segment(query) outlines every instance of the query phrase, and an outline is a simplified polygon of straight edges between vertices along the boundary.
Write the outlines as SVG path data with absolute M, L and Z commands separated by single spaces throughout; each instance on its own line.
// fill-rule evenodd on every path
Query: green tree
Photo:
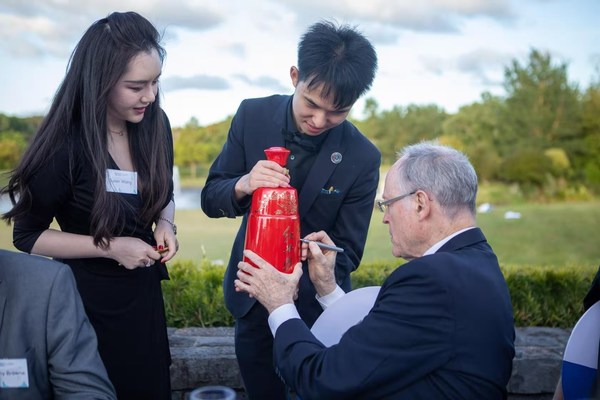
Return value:
M 537 194 L 541 193 L 543 187 L 552 173 L 553 168 L 552 161 L 544 153 L 544 152 L 534 148 L 522 148 L 504 159 L 499 170 L 499 178 L 504 181 L 510 183 L 518 183 L 524 190 L 528 194 Z
M 367 98 L 365 101 L 364 110 L 364 114 L 367 116 L 367 120 L 371 118 L 376 118 L 379 106 L 378 102 L 375 99 L 371 98 Z
M 10 130 L 0 132 L 0 170 L 13 169 L 17 164 L 25 150 L 27 145 L 24 135 L 20 132 Z
M 354 118 L 349 118 L 354 125 L 377 146 L 380 151 L 382 150 L 380 125 L 381 125 L 379 114 L 379 103 L 373 98 L 366 99 L 363 112 L 366 117 L 362 121 Z
M 195 179 L 199 167 L 207 167 L 217 156 L 226 139 L 228 130 L 231 120 L 230 118 L 222 122 L 204 127 L 200 127 L 196 119 L 192 118 L 184 127 L 174 129 L 174 142 L 175 164 L 189 168 L 191 177 Z
M 560 148 L 550 148 L 545 150 L 544 154 L 550 159 L 552 167 L 552 175 L 556 177 L 560 177 L 565 178 L 570 174 L 571 168 L 570 161 L 564 149 Z
M 377 104 L 374 100 L 366 105 L 367 118 L 363 121 L 353 121 L 361 131 L 371 139 L 381 152 L 384 163 L 393 163 L 396 159 L 396 152 L 405 145 L 423 140 L 438 138 L 442 133 L 442 126 L 447 116 L 444 110 L 434 105 L 410 105 L 406 107 L 395 106 L 392 110 L 388 110 L 377 113 Z
M 410 105 L 405 109 L 404 116 L 404 126 L 406 131 L 407 137 L 403 139 L 403 145 L 411 143 L 415 143 L 424 140 L 428 140 L 437 138 L 441 136 L 443 132 L 443 125 L 448 116 L 446 112 L 437 105 L 430 104 L 420 106 L 414 105 Z
M 521 147 L 525 146 L 540 149 L 558 146 L 565 149 L 570 158 L 574 149 L 581 138 L 580 111 L 580 95 L 577 86 L 569 83 L 567 77 L 567 63 L 555 65 L 548 53 L 543 53 L 534 49 L 530 52 L 527 64 L 521 65 L 517 60 L 513 60 L 511 66 L 505 69 L 505 80 L 504 85 L 507 95 L 505 112 L 503 117 L 506 122 L 507 128 L 504 133 L 506 142 Z
M 202 161 L 203 157 L 202 152 L 202 143 L 200 135 L 200 128 L 198 125 L 197 120 L 193 118 L 182 128 L 175 129 L 174 136 L 175 137 L 174 144 L 174 161 L 176 165 L 189 168 L 190 174 L 192 178 L 195 178 L 198 164 Z
M 582 128 L 583 142 L 579 152 L 575 156 L 573 161 L 576 170 L 583 172 L 583 181 L 597 191 L 600 191 L 600 71 L 599 69 L 598 77 L 585 92 L 582 102 Z
M 23 118 L 14 116 L 8 116 L 4 114 L 0 113 L 0 132 L 11 131 L 17 132 L 23 136 L 26 142 L 29 142 L 31 138 L 36 131 L 40 124 L 43 118 L 42 116 L 37 116 L 27 117 Z
M 483 93 L 481 101 L 467 106 L 461 107 L 457 113 L 448 117 L 443 125 L 444 138 L 457 138 L 452 143 L 458 141 L 461 145 L 453 144 L 467 154 L 477 172 L 480 180 L 491 180 L 495 178 L 501 161 L 499 154 L 499 147 L 504 143 L 503 124 L 502 118 L 504 103 L 499 97 L 495 97 L 487 93 Z

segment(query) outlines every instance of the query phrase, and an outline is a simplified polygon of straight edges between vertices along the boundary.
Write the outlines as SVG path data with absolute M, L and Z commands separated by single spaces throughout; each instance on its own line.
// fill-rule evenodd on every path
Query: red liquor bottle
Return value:
M 257 189 L 252 196 L 252 202 L 247 224 L 245 239 L 245 248 L 253 251 L 279 270 L 285 273 L 291 273 L 294 267 L 300 260 L 300 220 L 298 212 L 298 198 L 296 189 L 292 187 L 267 188 L 263 187 Z M 266 158 L 276 162 L 284 168 L 290 151 L 282 147 L 272 147 L 265 150 Z M 244 261 L 251 263 L 245 256 Z

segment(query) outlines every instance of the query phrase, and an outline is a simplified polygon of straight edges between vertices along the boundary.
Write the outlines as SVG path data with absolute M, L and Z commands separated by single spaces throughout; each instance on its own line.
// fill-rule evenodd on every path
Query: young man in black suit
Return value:
M 242 258 L 246 225 L 252 195 L 258 187 L 294 187 L 298 191 L 301 235 L 320 230 L 326 230 L 336 242 L 347 250 L 336 260 L 335 272 L 337 284 L 350 291 L 350 273 L 357 268 L 362 257 L 379 179 L 380 152 L 347 118 L 355 101 L 371 87 L 377 65 L 377 56 L 371 43 L 361 34 L 349 26 L 337 26 L 328 22 L 321 22 L 311 26 L 303 36 L 298 47 L 298 65 L 290 67 L 290 77 L 295 90 L 293 96 L 276 95 L 264 98 L 243 100 L 233 119 L 226 143 L 211 168 L 201 195 L 201 207 L 209 217 L 244 217 L 234 242 L 224 282 L 225 304 L 236 319 L 235 339 L 237 356 L 246 391 L 250 399 L 263 400 L 286 399 L 285 387 L 274 371 L 272 360 L 272 338 L 267 322 L 267 312 L 256 300 L 234 290 L 237 265 Z M 322 310 L 314 297 L 316 291 L 308 278 L 300 281 L 297 304 L 300 315 L 311 326 Z M 285 146 L 292 152 L 288 160 L 289 178 L 284 169 L 274 162 L 265 160 L 264 150 L 273 146 Z

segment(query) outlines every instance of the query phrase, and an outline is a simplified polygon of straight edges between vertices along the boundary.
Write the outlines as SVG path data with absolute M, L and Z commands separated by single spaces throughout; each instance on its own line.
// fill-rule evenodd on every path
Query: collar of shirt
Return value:
M 474 226 L 472 227 L 464 228 L 464 229 L 457 231 L 441 240 L 428 249 L 423 255 L 423 256 L 433 254 L 438 250 L 446 243 L 454 237 L 468 230 L 476 228 Z

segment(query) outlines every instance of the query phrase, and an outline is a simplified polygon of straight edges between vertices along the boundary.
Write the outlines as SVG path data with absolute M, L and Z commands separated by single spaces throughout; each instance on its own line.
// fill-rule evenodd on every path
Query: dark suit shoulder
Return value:
M 272 109 L 272 108 L 287 102 L 291 96 L 287 95 L 277 95 L 279 94 L 265 97 L 244 99 L 240 104 L 240 109 L 244 108 L 248 108 L 252 110 L 261 109 Z
M 345 143 L 352 144 L 348 147 L 354 148 L 361 153 L 363 153 L 365 157 L 374 158 L 380 159 L 381 155 L 379 150 L 357 127 L 349 121 L 345 120 L 337 129 L 343 129 L 343 139 Z
M 384 282 L 383 286 L 393 285 L 399 282 L 409 282 L 415 280 L 423 282 L 427 282 L 427 284 L 434 284 L 435 282 L 439 282 L 438 276 L 440 276 L 438 264 L 425 256 L 410 261 L 397 267 L 387 278 Z

